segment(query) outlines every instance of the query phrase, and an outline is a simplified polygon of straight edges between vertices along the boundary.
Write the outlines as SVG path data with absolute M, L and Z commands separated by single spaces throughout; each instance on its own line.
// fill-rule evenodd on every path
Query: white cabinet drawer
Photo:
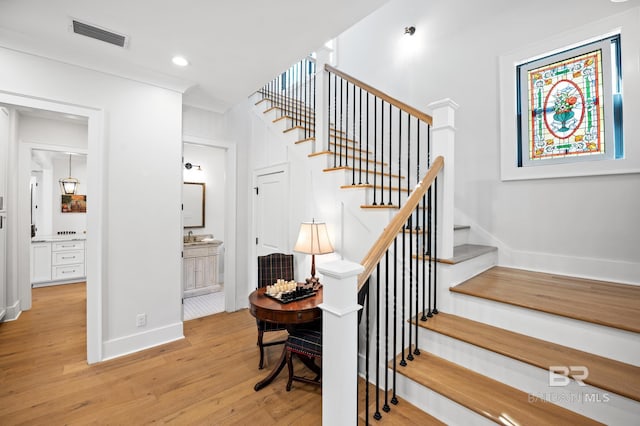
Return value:
M 74 265 L 54 266 L 52 269 L 52 280 L 64 280 L 83 277 L 85 276 L 85 271 L 84 264 L 76 264 Z
M 52 251 L 54 252 L 58 251 L 75 250 L 84 250 L 84 241 L 61 241 L 57 242 L 52 242 Z
M 184 252 L 184 256 L 185 258 L 192 257 L 198 257 L 207 256 L 209 252 L 208 248 L 206 247 L 201 247 L 197 248 L 193 248 L 185 249 Z
M 62 265 L 75 264 L 80 263 L 84 263 L 85 259 L 85 254 L 84 250 L 73 250 L 75 251 L 53 252 L 52 255 L 52 266 Z

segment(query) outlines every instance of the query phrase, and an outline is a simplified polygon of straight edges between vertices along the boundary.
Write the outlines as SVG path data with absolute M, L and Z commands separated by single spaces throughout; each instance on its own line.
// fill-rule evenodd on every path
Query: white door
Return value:
M 257 176 L 257 186 L 255 190 L 256 204 L 256 250 L 257 256 L 265 255 L 276 252 L 290 253 L 292 249 L 289 244 L 288 237 L 288 220 L 289 216 L 288 207 L 288 190 L 287 174 L 282 170 L 276 172 Z

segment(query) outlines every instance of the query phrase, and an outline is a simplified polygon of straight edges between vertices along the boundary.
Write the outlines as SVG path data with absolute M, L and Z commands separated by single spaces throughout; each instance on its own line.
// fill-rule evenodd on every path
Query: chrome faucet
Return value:
M 188 234 L 187 242 L 191 242 L 192 241 L 193 231 L 189 231 Z

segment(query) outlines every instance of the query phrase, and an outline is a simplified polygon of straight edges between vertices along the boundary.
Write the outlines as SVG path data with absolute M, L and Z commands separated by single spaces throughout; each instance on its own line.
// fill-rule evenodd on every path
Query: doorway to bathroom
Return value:
M 235 150 L 228 144 L 193 138 L 185 138 L 183 145 L 183 230 L 183 280 L 182 284 L 183 310 L 183 320 L 189 320 L 225 311 L 235 310 L 235 258 L 232 254 L 235 249 L 235 217 L 233 213 L 235 204 Z

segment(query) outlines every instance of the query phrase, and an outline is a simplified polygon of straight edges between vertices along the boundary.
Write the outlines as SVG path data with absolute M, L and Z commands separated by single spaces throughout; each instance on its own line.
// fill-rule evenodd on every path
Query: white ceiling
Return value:
M 221 112 L 248 96 L 288 66 L 336 36 L 386 2 L 388 0 L 324 0 L 320 2 L 304 0 L 52 0 L 0 0 L 0 45 L 6 47 L 121 76 L 185 92 L 184 103 Z M 68 29 L 72 18 L 129 36 L 129 47 L 122 48 L 75 34 Z M 191 62 L 185 69 L 171 64 L 171 58 L 179 53 Z

